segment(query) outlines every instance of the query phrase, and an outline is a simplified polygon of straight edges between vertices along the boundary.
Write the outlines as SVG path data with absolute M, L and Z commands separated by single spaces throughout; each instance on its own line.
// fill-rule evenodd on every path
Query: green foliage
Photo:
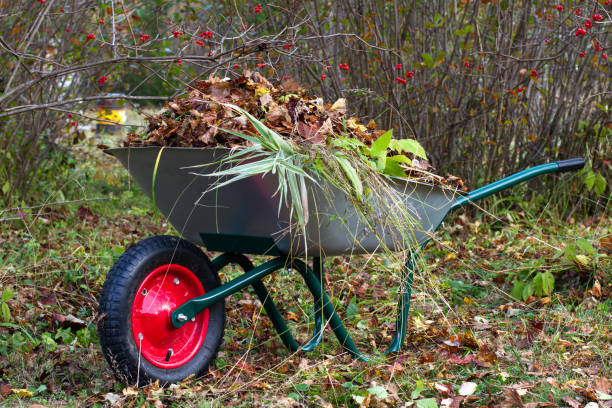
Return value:
M 10 309 L 7 303 L 14 298 L 14 293 L 12 286 L 7 286 L 2 290 L 0 297 L 0 320 L 7 323 L 11 320 L 11 316 Z

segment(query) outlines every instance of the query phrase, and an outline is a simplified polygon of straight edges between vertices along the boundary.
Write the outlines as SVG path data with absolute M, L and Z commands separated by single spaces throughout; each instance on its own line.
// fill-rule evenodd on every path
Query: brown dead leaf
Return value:
M 330 108 L 330 110 L 340 112 L 338 113 L 345 114 L 347 109 L 346 104 L 346 99 L 344 98 L 339 98 Z
M 612 236 L 608 236 L 606 237 L 600 238 L 599 242 L 599 246 L 604 250 L 608 252 L 612 252 Z
M 297 322 L 299 321 L 298 317 L 295 313 L 291 312 L 287 312 L 286 317 L 287 320 L 291 320 Z
M 609 394 L 612 388 L 610 380 L 604 377 L 601 377 L 596 380 L 595 379 L 594 386 L 595 390 L 599 391 L 603 393 Z
M 502 392 L 504 399 L 499 406 L 503 408 L 514 408 L 516 407 L 523 408 L 524 406 L 521 395 L 518 393 L 517 389 L 511 387 L 509 388 L 504 388 Z
M 10 384 L 6 383 L 0 383 L 0 394 L 3 395 L 7 395 L 11 393 L 11 388 Z
M 476 357 L 476 360 L 479 366 L 484 367 L 490 367 L 497 362 L 497 356 L 494 351 L 489 348 L 485 343 L 479 350 Z
M 434 387 L 442 397 L 447 397 L 453 394 L 453 387 L 450 385 L 439 383 L 435 383 Z
M 596 298 L 600 298 L 602 293 L 602 290 L 600 282 L 596 279 L 593 285 L 593 287 L 587 292 Z
M 268 108 L 272 107 L 276 105 L 277 106 L 273 98 L 270 94 L 271 93 L 266 93 L 262 95 L 261 95 L 259 99 L 260 102 L 263 107 Z
M 461 343 L 466 347 L 473 349 L 478 349 L 479 345 L 475 338 L 473 336 L 471 332 L 467 332 L 461 335 Z
M 290 78 L 281 84 L 281 88 L 286 91 L 292 92 L 296 92 L 302 89 L 302 86 L 296 82 L 291 78 Z
M 572 408 L 580 408 L 582 404 L 580 402 L 573 398 L 568 396 L 564 396 L 563 398 L 562 396 L 562 401 L 567 404 Z
M 434 362 L 435 360 L 433 354 L 426 351 L 424 352 L 423 352 L 419 358 L 418 362 L 422 364 L 425 363 Z

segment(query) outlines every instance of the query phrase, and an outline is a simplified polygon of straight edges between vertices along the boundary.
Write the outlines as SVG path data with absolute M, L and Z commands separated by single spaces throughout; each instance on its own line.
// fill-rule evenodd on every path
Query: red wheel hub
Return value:
M 155 366 L 168 369 L 180 367 L 194 357 L 202 345 L 207 333 L 209 317 L 209 311 L 205 310 L 197 315 L 194 320 L 188 322 L 178 329 L 172 325 L 170 316 L 172 311 L 190 299 L 203 295 L 205 291 L 201 283 L 192 271 L 178 264 L 168 264 L 159 267 L 152 271 L 143 281 L 136 292 L 131 315 L 134 340 L 143 357 Z

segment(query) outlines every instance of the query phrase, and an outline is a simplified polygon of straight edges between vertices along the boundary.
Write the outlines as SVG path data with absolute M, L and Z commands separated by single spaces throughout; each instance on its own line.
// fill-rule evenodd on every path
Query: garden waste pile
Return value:
M 350 149 L 371 155 L 374 163 L 381 161 L 370 153 L 375 150 L 379 156 L 382 144 L 387 165 L 379 166 L 379 171 L 390 175 L 413 178 L 425 182 L 447 185 L 455 189 L 467 190 L 462 180 L 453 176 L 441 177 L 431 173 L 432 168 L 426 158 L 425 152 L 416 140 L 408 139 L 395 140 L 391 138 L 391 132 L 377 129 L 375 121 L 371 120 L 365 125 L 360 123 L 358 118 L 348 116 L 345 98 L 338 99 L 334 104 L 325 103 L 322 98 L 313 95 L 291 79 L 275 86 L 258 72 L 245 71 L 241 77 L 234 79 L 222 79 L 211 76 L 206 80 L 197 82 L 187 95 L 173 99 L 158 113 L 148 118 L 149 125 L 145 135 L 130 133 L 123 146 L 222 147 L 237 148 L 251 146 L 251 142 L 234 134 L 256 135 L 256 130 L 247 117 L 230 106 L 234 105 L 251 114 L 280 135 L 299 145 L 323 145 L 335 149 Z

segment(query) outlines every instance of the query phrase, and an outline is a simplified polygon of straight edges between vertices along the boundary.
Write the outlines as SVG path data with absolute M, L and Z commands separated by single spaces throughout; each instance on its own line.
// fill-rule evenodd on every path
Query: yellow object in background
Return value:
M 126 112 L 122 104 L 119 104 L 118 99 L 105 99 L 107 98 L 98 100 L 97 109 L 97 119 L 99 120 L 96 125 L 96 133 L 104 132 L 113 133 L 121 129 L 120 125 L 126 123 Z M 109 94 L 105 96 L 113 96 Z

